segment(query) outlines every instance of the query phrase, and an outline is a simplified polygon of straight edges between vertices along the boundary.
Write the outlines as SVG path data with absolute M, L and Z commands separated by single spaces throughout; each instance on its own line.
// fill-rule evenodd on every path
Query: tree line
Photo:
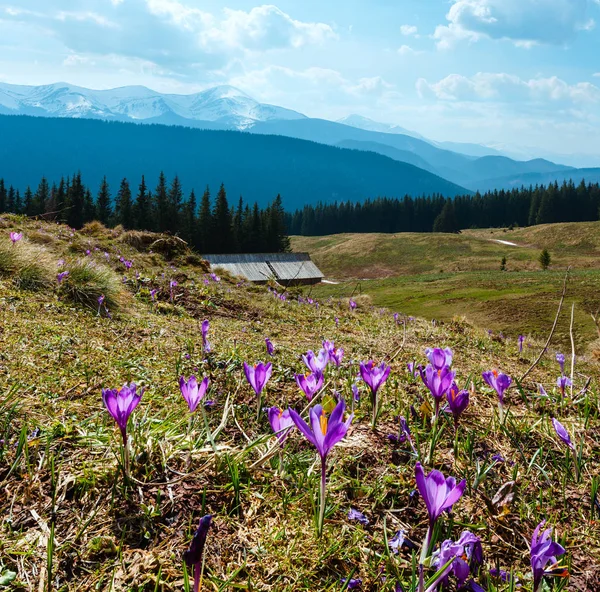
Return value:
M 284 211 L 279 194 L 264 210 L 255 203 L 252 207 L 240 197 L 235 207 L 229 205 L 223 183 L 213 201 L 208 186 L 198 202 L 193 189 L 185 199 L 181 181 L 176 175 L 169 184 L 163 172 L 159 177 L 157 185 L 153 191 L 149 189 L 143 175 L 134 196 L 128 180 L 124 177 L 114 197 L 105 176 L 94 197 L 91 189 L 82 182 L 81 173 L 51 185 L 43 177 L 34 192 L 29 186 L 23 195 L 0 179 L 0 213 L 9 212 L 61 222 L 77 229 L 96 219 L 108 227 L 121 225 L 128 230 L 141 230 L 177 234 L 200 253 L 240 253 L 279 252 L 289 250 L 289 240 L 286 233 Z
M 598 183 L 588 185 L 583 180 L 577 187 L 571 180 L 560 185 L 556 182 L 547 186 L 523 187 L 510 190 L 499 190 L 460 196 L 452 199 L 437 195 L 415 198 L 407 196 L 401 199 L 381 197 L 360 203 L 342 202 L 330 204 L 307 205 L 302 209 L 286 214 L 286 223 L 289 233 L 293 235 L 317 236 L 338 233 L 356 233 L 377 232 L 388 233 L 411 232 L 456 232 L 462 229 L 517 226 L 523 226 L 559 222 L 594 221 L 600 218 L 600 187 Z

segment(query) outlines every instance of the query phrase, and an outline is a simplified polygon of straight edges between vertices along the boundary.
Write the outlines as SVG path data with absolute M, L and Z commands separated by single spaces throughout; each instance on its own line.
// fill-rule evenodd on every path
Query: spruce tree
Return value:
M 142 177 L 135 203 L 134 210 L 135 228 L 145 230 L 152 230 L 154 226 L 153 222 L 152 199 L 150 194 L 147 190 L 147 188 L 144 175 Z
M 210 191 L 207 185 L 202 197 L 196 232 L 196 242 L 199 253 L 207 254 L 213 252 L 212 243 L 213 231 L 213 224 Z
M 79 229 L 83 226 L 84 220 L 84 212 L 85 192 L 80 173 L 77 173 L 73 178 L 68 188 L 66 201 L 68 210 L 67 213 L 66 218 L 68 225 L 75 229 Z
M 95 203 L 90 189 L 86 187 L 84 195 L 84 203 L 83 220 L 85 224 L 94 220 L 97 218 L 97 211 Z
M 154 193 L 155 215 L 156 227 L 155 229 L 159 232 L 165 232 L 169 227 L 169 201 L 167 192 L 166 179 L 163 171 L 161 171 L 158 184 Z
M 16 206 L 16 196 L 15 191 L 12 185 L 11 185 L 8 190 L 6 208 L 6 212 L 17 213 Z
M 551 263 L 551 256 L 548 250 L 544 249 L 540 254 L 539 258 L 539 262 L 541 267 L 543 270 L 547 270 Z
M 16 192 L 15 201 L 14 212 L 18 214 L 22 214 L 24 209 L 22 199 L 20 193 L 20 192 L 17 188 Z
M 97 216 L 98 221 L 99 221 L 107 227 L 111 221 L 112 213 L 110 191 L 106 176 L 105 175 L 100 187 L 96 202 Z
M 123 177 L 116 199 L 116 205 L 115 210 L 117 223 L 122 225 L 125 229 L 129 230 L 134 228 L 134 216 L 131 191 L 127 179 Z
M 433 232 L 446 233 L 454 233 L 458 232 L 459 228 L 455 213 L 453 201 L 449 199 L 445 203 L 439 215 L 435 218 L 433 226 Z
M 222 183 L 215 201 L 213 216 L 213 243 L 212 247 L 215 253 L 231 253 L 233 250 L 232 223 L 231 214 L 227 200 L 225 188 Z
M 180 229 L 183 239 L 187 242 L 190 247 L 196 247 L 194 243 L 196 235 L 197 213 L 197 202 L 193 188 L 188 199 L 185 203 L 182 212 Z
M 61 179 L 56 193 L 55 200 L 55 219 L 62 221 L 66 220 L 66 203 L 67 195 L 66 184 L 63 177 Z
M 266 211 L 267 221 L 266 235 L 267 245 L 267 250 L 275 252 L 284 252 L 290 250 L 290 242 L 286 232 L 285 223 L 285 213 L 283 208 L 281 196 L 278 194 L 276 198 Z
M 179 229 L 183 195 L 182 187 L 180 182 L 178 176 L 175 176 L 169 189 L 168 196 L 167 212 L 168 212 L 166 225 L 166 229 L 173 233 L 177 233 Z
M 48 183 L 45 177 L 42 177 L 34 196 L 33 199 L 32 212 L 33 210 L 34 215 L 41 215 L 45 213 L 46 209 L 46 204 L 50 197 L 50 192 Z
M 7 211 L 7 203 L 8 193 L 5 186 L 4 181 L 4 180 L 0 178 L 0 213 Z
M 29 186 L 28 185 L 25 194 L 23 208 L 23 213 L 27 216 L 32 216 L 35 214 L 34 205 L 34 199 L 33 195 Z
M 245 247 L 243 223 L 244 208 L 242 195 L 239 197 L 238 205 L 233 217 L 233 240 L 236 252 L 241 253 L 245 252 Z
M 58 192 L 58 188 L 54 182 L 50 191 L 50 196 L 46 203 L 45 208 L 45 218 L 51 220 L 56 219 L 56 197 Z

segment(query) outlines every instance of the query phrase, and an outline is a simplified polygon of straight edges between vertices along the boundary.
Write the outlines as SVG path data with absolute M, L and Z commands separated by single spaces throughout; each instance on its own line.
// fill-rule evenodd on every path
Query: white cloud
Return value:
M 209 29 L 202 34 L 203 44 L 208 45 L 215 41 L 228 47 L 246 50 L 264 50 L 289 47 L 298 48 L 308 44 L 321 44 L 329 39 L 337 39 L 337 35 L 329 25 L 322 23 L 310 23 L 296 20 L 273 5 L 263 5 L 252 9 L 248 12 L 237 10 L 225 9 L 226 18 Z
M 358 95 L 363 95 L 367 94 L 372 95 L 381 95 L 394 88 L 394 86 L 386 81 L 380 76 L 376 76 L 374 77 L 360 78 L 357 83 L 348 85 L 345 86 L 345 90 L 351 94 Z
M 598 73 L 595 73 L 594 72 L 593 77 L 600 77 L 600 72 L 596 72 Z
M 422 52 L 416 50 L 409 46 L 404 44 L 405 45 L 400 46 L 397 51 L 399 55 L 404 56 L 412 56 L 417 55 Z
M 524 80 L 516 76 L 503 73 L 478 73 L 470 78 L 457 74 L 452 74 L 435 83 L 429 83 L 425 78 L 420 78 L 416 84 L 418 94 L 422 97 L 430 97 L 447 101 L 483 101 L 506 102 L 526 101 L 586 103 L 600 103 L 600 88 L 590 83 L 582 82 L 571 85 L 557 77 L 539 78 Z
M 81 22 L 86 21 L 90 21 L 102 27 L 116 28 L 118 27 L 117 23 L 113 22 L 102 15 L 91 11 L 86 12 L 66 11 L 61 11 L 56 14 L 55 18 L 60 21 L 76 21 Z
M 529 47 L 538 43 L 562 45 L 572 39 L 578 30 L 591 30 L 595 24 L 593 19 L 586 19 L 586 11 L 593 0 L 455 0 L 446 17 L 449 24 L 437 26 L 433 35 L 439 49 L 448 49 L 461 40 L 476 41 L 482 37 L 511 40 L 522 47 Z
M 418 29 L 416 26 L 408 25 L 402 25 L 400 28 L 401 34 L 405 36 L 410 36 L 417 35 Z

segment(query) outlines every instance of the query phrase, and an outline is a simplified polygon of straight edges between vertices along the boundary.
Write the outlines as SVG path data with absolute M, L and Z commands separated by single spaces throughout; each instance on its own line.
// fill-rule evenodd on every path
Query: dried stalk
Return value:
M 570 394 L 572 400 L 573 394 L 574 367 L 575 365 L 575 344 L 573 331 L 574 321 L 574 310 L 575 304 L 573 301 L 572 306 L 570 325 L 570 337 L 572 349 L 571 366 L 571 370 L 570 381 L 571 379 Z

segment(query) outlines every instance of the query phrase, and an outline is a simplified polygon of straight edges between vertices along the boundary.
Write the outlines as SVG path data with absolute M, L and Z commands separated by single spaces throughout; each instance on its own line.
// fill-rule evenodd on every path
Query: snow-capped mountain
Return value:
M 105 120 L 163 122 L 185 124 L 185 119 L 192 125 L 205 121 L 218 123 L 223 127 L 246 129 L 258 121 L 300 119 L 306 117 L 298 112 L 279 107 L 260 103 L 245 93 L 231 86 L 219 86 L 191 95 L 163 94 L 141 86 L 130 86 L 107 90 L 93 90 L 64 83 L 58 83 L 40 86 L 22 86 L 0 83 L 0 113 L 61 117 L 100 118 Z
M 336 121 L 337 123 L 369 131 L 385 133 L 406 135 L 427 141 L 428 140 L 416 132 L 404 128 L 398 125 L 378 122 L 357 114 L 352 114 Z

